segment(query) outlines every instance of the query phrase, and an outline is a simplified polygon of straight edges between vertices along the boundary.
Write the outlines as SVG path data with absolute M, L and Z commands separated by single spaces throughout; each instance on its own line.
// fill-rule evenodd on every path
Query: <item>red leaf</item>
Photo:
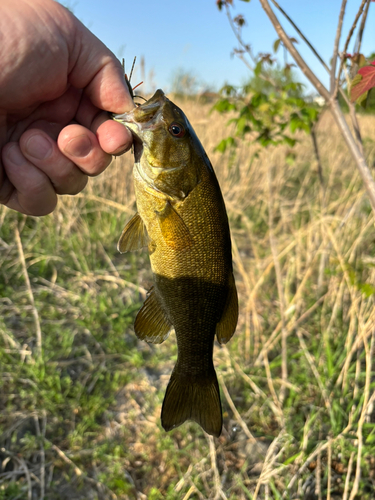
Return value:
M 350 93 L 351 99 L 352 102 L 356 101 L 361 95 L 368 91 L 375 86 L 375 61 L 373 61 L 370 66 L 365 66 L 359 69 L 357 75 L 361 75 L 362 78 L 358 81 L 354 82 L 354 85 L 352 85 Z M 354 80 L 357 80 L 356 76 Z

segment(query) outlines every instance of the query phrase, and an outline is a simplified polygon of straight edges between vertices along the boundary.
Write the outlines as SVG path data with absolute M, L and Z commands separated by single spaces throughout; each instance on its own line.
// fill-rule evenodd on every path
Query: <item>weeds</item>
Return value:
M 152 279 L 146 253 L 119 255 L 116 249 L 118 237 L 135 208 L 131 177 L 132 157 L 118 159 L 79 196 L 63 198 L 54 214 L 43 218 L 27 218 L 3 208 L 0 212 L 0 385 L 0 499 L 225 499 L 373 499 L 375 494 L 374 337 L 375 245 L 371 210 L 351 160 L 329 116 L 324 116 L 316 129 L 325 183 L 322 188 L 309 138 L 302 138 L 295 148 L 295 162 L 286 161 L 288 150 L 282 145 L 254 158 L 255 146 L 242 144 L 235 158 L 229 150 L 223 156 L 213 149 L 227 133 L 222 118 L 202 113 L 202 106 L 190 101 L 184 107 L 215 166 L 225 197 L 232 230 L 234 264 L 240 299 L 240 317 L 236 335 L 227 346 L 215 348 L 215 360 L 221 384 L 225 427 L 219 439 L 208 438 L 195 423 L 187 423 L 167 435 L 160 427 L 160 405 L 177 353 L 173 337 L 157 347 L 137 341 L 131 326 Z M 374 118 L 360 117 L 368 163 L 375 161 Z

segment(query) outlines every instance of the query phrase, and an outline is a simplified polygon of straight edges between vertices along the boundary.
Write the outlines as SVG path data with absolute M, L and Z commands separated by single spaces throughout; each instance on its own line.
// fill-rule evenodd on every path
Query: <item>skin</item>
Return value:
M 110 163 L 113 155 L 127 151 L 131 147 L 132 139 L 130 132 L 121 124 L 110 120 L 107 112 L 122 113 L 132 110 L 134 105 L 124 81 L 122 66 L 114 55 L 66 9 L 52 0 L 1 0 L 0 13 L 0 203 L 27 215 L 44 215 L 53 211 L 57 203 L 57 195 L 79 193 L 85 186 L 89 177 L 100 174 Z

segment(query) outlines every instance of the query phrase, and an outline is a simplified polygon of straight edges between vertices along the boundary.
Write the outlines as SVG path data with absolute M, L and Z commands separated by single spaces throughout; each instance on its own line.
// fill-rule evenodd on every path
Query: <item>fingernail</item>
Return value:
M 92 148 L 92 144 L 90 139 L 86 135 L 82 135 L 70 140 L 64 149 L 64 152 L 71 156 L 79 157 L 83 157 L 87 156 L 90 152 Z
M 26 161 L 24 157 L 19 148 L 18 144 L 13 145 L 7 149 L 7 157 L 10 162 L 17 166 L 22 166 L 25 162 Z
M 119 156 L 121 155 L 128 151 L 131 147 L 131 145 L 124 145 L 120 147 L 117 150 L 111 154 L 115 156 Z
M 48 158 L 52 152 L 52 145 L 50 141 L 45 137 L 41 135 L 33 135 L 27 140 L 25 147 L 25 152 L 29 155 L 39 160 L 43 160 Z

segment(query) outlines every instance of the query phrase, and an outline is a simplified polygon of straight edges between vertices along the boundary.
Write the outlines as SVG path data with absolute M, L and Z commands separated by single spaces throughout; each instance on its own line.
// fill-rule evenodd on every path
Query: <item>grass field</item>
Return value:
M 294 163 L 286 162 L 286 147 L 267 149 L 254 158 L 255 147 L 244 143 L 235 154 L 214 152 L 215 145 L 228 133 L 223 117 L 208 113 L 210 106 L 188 101 L 182 104 L 215 167 L 227 205 L 232 232 L 234 266 L 240 302 L 240 316 L 236 334 L 226 347 L 216 346 L 214 358 L 221 387 L 225 429 L 219 439 L 208 437 L 195 423 L 188 423 L 167 434 L 159 425 L 162 398 L 177 355 L 174 335 L 159 347 L 137 341 L 132 324 L 152 280 L 147 252 L 120 255 L 115 248 L 123 227 L 135 210 L 131 154 L 115 160 L 110 168 L 76 197 L 62 197 L 54 214 L 41 218 L 26 217 L 0 207 L 0 499 L 72 499 L 186 499 L 305 499 L 373 499 L 375 495 L 375 414 L 374 343 L 375 243 L 373 214 L 350 156 L 329 115 L 323 116 L 317 132 L 323 169 L 323 185 L 320 181 L 310 137 L 301 136 Z M 369 165 L 375 165 L 375 117 L 361 117 L 360 124 Z

